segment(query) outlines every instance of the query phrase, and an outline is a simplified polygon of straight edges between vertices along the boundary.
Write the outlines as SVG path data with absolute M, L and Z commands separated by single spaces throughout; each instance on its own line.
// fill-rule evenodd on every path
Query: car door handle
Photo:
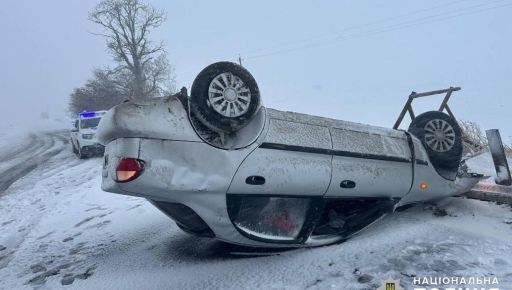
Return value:
M 261 176 L 250 176 L 246 178 L 246 184 L 255 185 L 261 185 L 265 184 L 265 178 Z
M 340 187 L 343 188 L 353 188 L 357 185 L 356 184 L 354 181 L 350 180 L 343 180 L 342 182 L 341 180 Z

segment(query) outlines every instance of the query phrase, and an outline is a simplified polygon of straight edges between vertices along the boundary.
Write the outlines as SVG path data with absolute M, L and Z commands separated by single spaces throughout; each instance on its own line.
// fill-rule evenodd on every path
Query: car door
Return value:
M 255 194 L 301 196 L 320 196 L 324 195 L 329 185 L 331 174 L 331 156 L 330 151 L 332 147 L 328 127 L 271 118 L 269 122 L 269 128 L 262 144 L 245 159 L 237 171 L 228 192 L 235 194 Z
M 412 170 L 411 155 L 407 137 L 403 132 L 385 129 L 372 130 L 370 126 L 367 131 L 342 128 L 330 128 L 333 145 L 333 156 L 332 165 L 333 171 L 331 183 L 326 196 L 331 197 L 402 197 L 409 192 L 412 182 Z

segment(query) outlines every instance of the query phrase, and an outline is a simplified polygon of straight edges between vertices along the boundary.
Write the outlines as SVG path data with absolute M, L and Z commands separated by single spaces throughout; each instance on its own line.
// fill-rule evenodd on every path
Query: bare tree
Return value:
M 95 69 L 93 78 L 89 79 L 83 87 L 75 88 L 70 96 L 69 110 L 75 117 L 76 114 L 85 110 L 90 111 L 103 110 L 107 110 L 128 98 L 128 95 L 124 86 L 124 81 L 118 79 L 119 75 L 114 72 L 107 69 Z
M 479 153 L 488 146 L 487 139 L 480 127 L 477 123 L 471 121 L 463 120 L 459 120 L 459 124 L 461 128 L 462 132 L 462 136 L 464 152 L 466 154 L 474 155 Z
M 459 120 L 459 124 L 461 128 L 462 132 L 463 146 L 464 150 L 464 154 L 468 154 L 471 156 L 478 154 L 483 151 L 488 149 L 488 142 L 486 136 L 480 127 L 476 122 L 464 120 Z M 507 155 L 512 155 L 512 143 L 509 144 L 503 143 L 504 149 Z
M 505 153 L 510 156 L 512 156 L 512 143 L 508 144 L 504 144 Z
M 102 0 L 89 15 L 90 20 L 102 26 L 105 31 L 102 35 L 106 38 L 108 48 L 118 65 L 115 71 L 123 79 L 128 90 L 132 92 L 128 98 L 145 98 L 160 95 L 174 82 L 170 76 L 172 71 L 166 58 L 163 43 L 155 44 L 149 39 L 150 32 L 161 25 L 166 19 L 165 12 L 157 9 L 139 0 Z

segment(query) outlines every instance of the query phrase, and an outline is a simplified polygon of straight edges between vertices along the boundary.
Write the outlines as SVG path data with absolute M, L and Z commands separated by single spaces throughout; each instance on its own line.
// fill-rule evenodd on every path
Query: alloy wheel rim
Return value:
M 228 72 L 226 73 L 222 73 L 213 78 L 209 86 L 208 93 L 209 101 L 212 108 L 218 113 L 226 117 L 232 118 L 240 116 L 244 114 L 248 111 L 251 100 L 251 92 L 245 83 L 237 76 Z
M 444 152 L 448 151 L 452 149 L 455 143 L 455 132 L 453 128 L 447 121 L 440 119 L 433 119 L 426 124 L 424 128 L 425 132 L 425 142 L 429 148 L 437 152 Z

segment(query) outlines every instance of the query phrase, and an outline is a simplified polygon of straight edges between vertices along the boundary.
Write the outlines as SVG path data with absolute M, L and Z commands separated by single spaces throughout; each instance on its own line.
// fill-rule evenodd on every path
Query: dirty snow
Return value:
M 143 199 L 102 192 L 100 188 L 101 176 L 101 158 L 79 160 L 71 154 L 69 146 L 64 138 L 54 138 L 47 149 L 55 154 L 0 193 L 0 289 L 206 289 L 377 289 L 381 281 L 390 277 L 401 280 L 401 285 L 409 289 L 414 276 L 475 276 L 498 277 L 501 289 L 512 289 L 512 211 L 509 206 L 461 198 L 449 198 L 433 204 L 417 205 L 388 216 L 366 231 L 344 243 L 318 248 L 292 250 L 269 256 L 243 256 L 232 254 L 245 249 L 212 240 L 195 238 L 180 231 L 173 222 Z M 467 164 L 488 171 L 487 163 L 491 162 L 490 171 L 482 173 L 492 175 L 493 166 L 489 155 L 482 155 Z M 0 167 L 7 160 L 6 155 L 0 155 Z M 40 135 L 35 135 L 36 142 L 45 138 Z

